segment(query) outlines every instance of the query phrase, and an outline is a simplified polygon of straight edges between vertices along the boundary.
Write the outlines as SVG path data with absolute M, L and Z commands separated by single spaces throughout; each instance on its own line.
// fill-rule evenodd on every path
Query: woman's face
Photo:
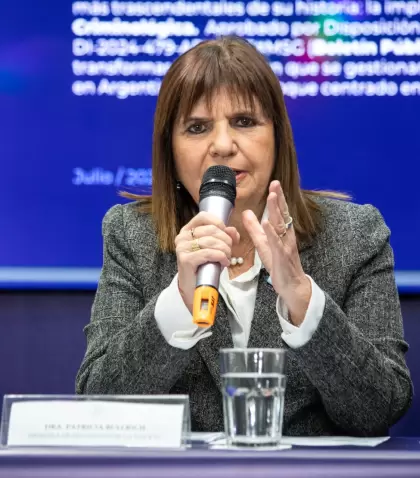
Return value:
M 255 209 L 265 196 L 273 169 L 275 152 L 274 131 L 272 122 L 265 117 L 259 104 L 256 102 L 254 114 L 246 107 L 244 102 L 236 102 L 223 91 L 214 95 L 211 104 L 211 109 L 207 108 L 204 99 L 200 100 L 193 109 L 189 117 L 179 119 L 174 126 L 172 145 L 178 178 L 198 204 L 199 198 L 199 190 L 204 173 L 211 165 L 226 165 L 236 171 L 237 193 L 236 206 L 242 209 Z

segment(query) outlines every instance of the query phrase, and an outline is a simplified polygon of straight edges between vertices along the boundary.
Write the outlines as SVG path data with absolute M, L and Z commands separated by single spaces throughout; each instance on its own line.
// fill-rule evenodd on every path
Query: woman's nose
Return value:
M 218 125 L 214 130 L 211 140 L 210 151 L 212 156 L 229 157 L 235 154 L 237 148 L 232 133 L 228 125 Z

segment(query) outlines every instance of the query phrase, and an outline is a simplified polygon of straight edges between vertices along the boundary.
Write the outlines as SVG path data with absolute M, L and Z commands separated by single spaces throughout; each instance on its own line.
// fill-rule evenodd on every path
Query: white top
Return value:
M 220 278 L 219 293 L 225 301 L 228 308 L 228 315 L 234 347 L 247 348 L 254 311 L 258 280 L 262 265 L 259 255 L 255 252 L 254 264 L 248 271 L 233 279 L 229 279 L 227 268 L 222 271 Z M 198 341 L 204 339 L 212 334 L 211 328 L 200 328 L 192 322 L 192 315 L 184 303 L 178 288 L 178 274 L 176 274 L 171 283 L 159 296 L 155 308 L 155 318 L 162 335 L 171 346 L 186 350 L 195 346 Z M 287 320 L 288 312 L 279 295 L 277 300 L 276 309 L 283 332 L 281 337 L 292 348 L 297 348 L 306 344 L 311 338 L 316 329 L 323 314 L 325 303 L 325 295 L 309 275 L 312 290 L 310 302 L 304 320 L 298 328 Z

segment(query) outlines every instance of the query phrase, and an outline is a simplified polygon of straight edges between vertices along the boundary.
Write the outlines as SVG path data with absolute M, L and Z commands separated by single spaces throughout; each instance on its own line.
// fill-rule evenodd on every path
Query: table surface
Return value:
M 418 438 L 394 438 L 374 448 L 358 447 L 294 447 L 288 450 L 276 451 L 213 450 L 202 444 L 196 443 L 190 448 L 182 450 L 119 449 L 59 448 L 12 448 L 0 450 L 0 478 L 100 478 L 131 478 L 136 477 L 149 478 L 224 478 L 239 477 L 243 478 L 260 477 L 268 478 L 281 477 L 295 478 L 300 477 L 335 478 L 386 477 L 399 478 L 420 476 L 420 437 Z

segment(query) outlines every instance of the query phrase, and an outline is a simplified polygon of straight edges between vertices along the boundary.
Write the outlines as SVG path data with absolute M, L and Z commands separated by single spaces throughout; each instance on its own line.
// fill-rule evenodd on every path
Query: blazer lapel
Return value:
M 275 348 L 286 346 L 281 338 L 282 330 L 276 310 L 277 295 L 272 285 L 267 282 L 269 275 L 264 267 L 260 272 L 254 312 L 248 344 L 248 348 Z M 300 258 L 304 272 L 310 276 L 312 272 L 311 249 L 310 243 L 305 243 L 300 249 Z
M 302 267 L 305 274 L 312 276 L 314 272 L 314 269 L 316 265 L 313 255 L 314 251 L 312 247 L 310 246 L 306 246 L 306 247 L 299 250 L 300 262 L 301 260 Z
M 281 337 L 282 330 L 276 311 L 276 306 L 277 294 L 271 285 L 267 282 L 268 274 L 266 270 L 262 269 L 259 276 L 254 312 L 248 344 L 248 348 L 276 348 L 284 346 Z

